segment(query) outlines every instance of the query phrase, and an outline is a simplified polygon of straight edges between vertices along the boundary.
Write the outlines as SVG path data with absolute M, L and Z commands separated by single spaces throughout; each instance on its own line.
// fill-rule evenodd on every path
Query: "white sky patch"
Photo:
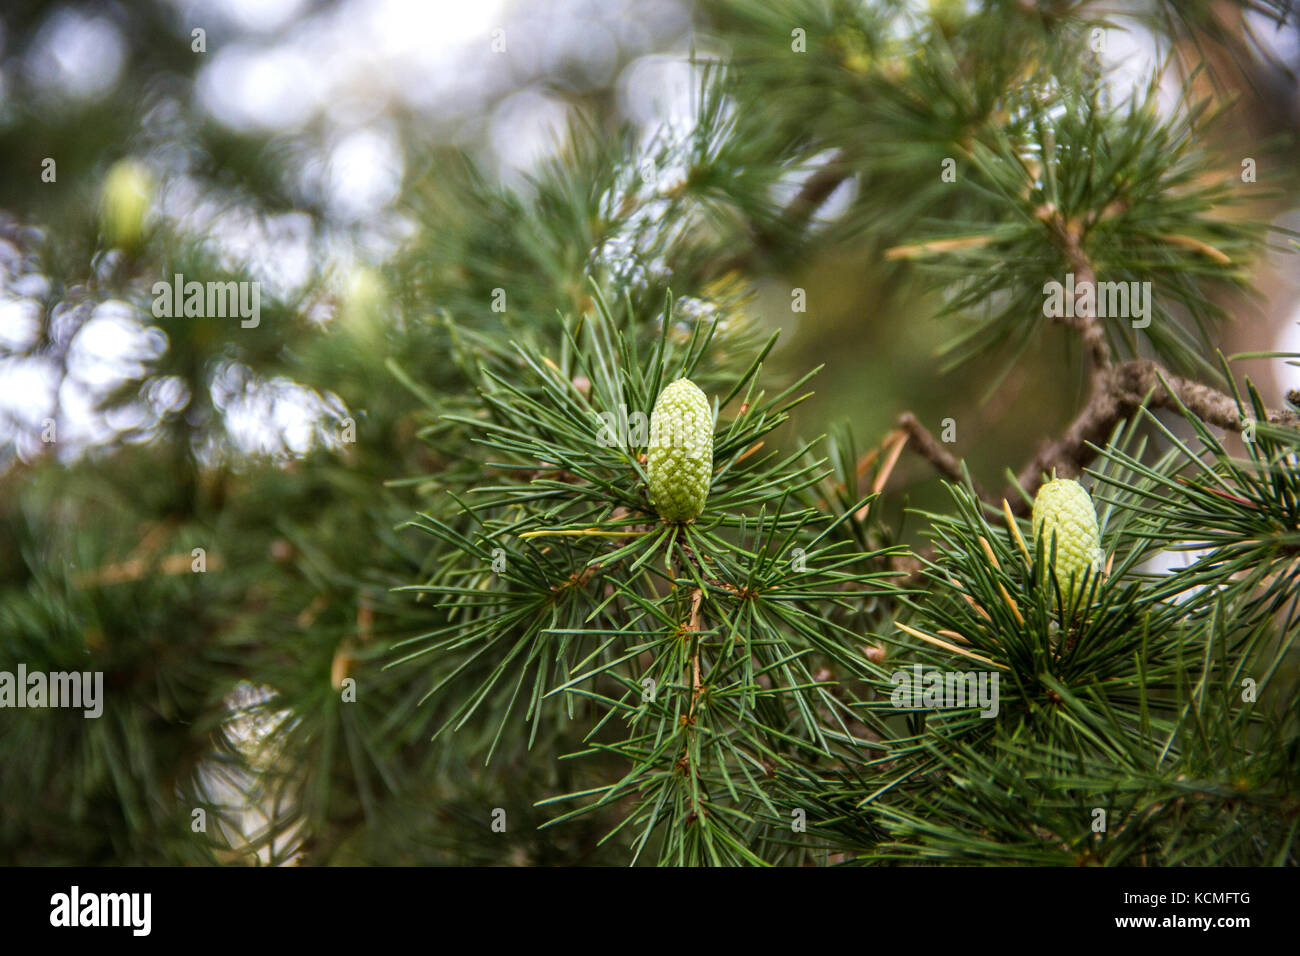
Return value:
M 29 297 L 35 300 L 42 300 L 49 295 L 51 286 L 49 279 L 44 274 L 32 272 L 15 278 L 8 282 L 6 287 L 9 292 L 15 295 Z
M 1269 264 L 1284 286 L 1278 293 L 1269 314 L 1281 316 L 1272 345 L 1274 351 L 1300 354 L 1300 269 L 1296 266 L 1300 258 L 1300 248 L 1292 245 L 1285 238 L 1277 244 L 1282 248 L 1268 250 Z M 1277 383 L 1282 395 L 1290 389 L 1300 388 L 1300 367 L 1278 359 L 1274 364 Z M 1300 210 L 1290 210 L 1276 219 L 1273 224 L 1278 229 L 1300 230 Z M 1289 314 L 1284 303 L 1291 303 Z
M 568 63 L 590 82 L 608 81 L 621 56 L 651 47 L 690 28 L 688 8 L 678 0 L 554 0 L 534 5 L 492 0 L 350 0 L 319 7 L 302 0 L 175 0 L 177 34 L 185 39 L 196 26 L 207 30 L 208 51 L 196 77 L 194 97 L 214 118 L 236 130 L 291 134 L 319 115 L 325 120 L 324 149 L 302 149 L 298 187 L 351 227 L 369 258 L 381 258 L 394 244 L 376 216 L 400 192 L 403 155 L 385 116 L 396 102 L 483 126 L 485 105 L 542 71 Z M 262 282 L 263 297 L 291 298 L 309 282 L 321 260 L 349 259 L 342 242 L 315 236 L 307 215 L 256 216 L 238 196 L 173 172 L 159 196 L 159 212 L 177 231 L 200 239 L 223 267 Z M 62 389 L 63 415 L 79 424 L 61 428 L 59 455 L 127 429 L 146 431 L 189 399 L 179 379 L 154 380 L 139 401 L 107 414 L 94 409 L 99 396 L 129 376 L 139 375 L 166 346 L 165 332 L 143 324 L 125 303 L 111 303 L 96 312 L 71 345 L 70 374 Z M 125 63 L 126 45 L 111 19 L 68 7 L 51 15 L 26 66 L 49 93 L 91 98 L 113 87 Z M 317 439 L 321 416 L 347 414 L 338 401 L 280 379 L 247 382 L 221 393 L 237 445 L 254 454 L 301 454 Z M 552 155 L 568 130 L 568 108 L 558 99 L 527 87 L 490 114 L 488 132 L 509 177 Z M 29 348 L 48 283 L 40 274 L 5 275 L 0 300 L 0 350 Z M 11 396 L 31 427 L 54 405 L 53 378 L 44 390 L 31 387 L 40 363 L 13 360 L 0 371 L 0 394 Z M 503 28 L 506 53 L 492 52 L 493 30 Z M 684 107 L 693 109 L 693 95 L 685 89 Z
M 37 358 L 15 358 L 0 361 L 0 421 L 9 420 L 19 424 L 22 429 L 39 431 L 42 420 L 52 411 L 54 404 L 54 391 L 56 379 L 51 362 Z
M 472 77 L 473 87 L 458 90 L 458 84 L 467 78 L 463 57 L 468 50 L 487 56 L 490 33 L 503 17 L 505 4 L 499 0 L 354 0 L 322 13 L 286 24 L 280 35 L 265 41 L 237 43 L 217 52 L 199 74 L 197 86 L 200 100 L 217 119 L 235 128 L 287 129 L 300 126 L 315 114 L 328 109 L 331 116 L 340 105 L 347 109 L 376 109 L 394 101 L 447 103 L 450 93 L 485 89 L 482 76 Z M 257 0 L 241 0 L 251 6 Z
M 146 386 L 145 395 L 150 405 L 160 414 L 177 411 L 184 407 L 190 398 L 189 390 L 184 380 L 177 376 L 163 376 L 155 378 Z
M 7 295 L 0 290 L 0 351 L 16 352 L 25 350 L 34 345 L 39 334 L 41 310 L 40 303 L 33 299 Z
M 1276 18 L 1260 11 L 1247 9 L 1244 14 L 1246 23 L 1263 48 L 1283 62 L 1293 64 L 1300 60 L 1300 34 L 1297 30 L 1294 20 L 1296 13 L 1292 11 L 1292 22 L 1279 24 Z
M 99 392 L 108 391 L 123 379 L 145 374 L 150 363 L 165 353 L 167 346 L 166 335 L 157 328 L 142 326 L 132 306 L 122 301 L 110 300 L 99 305 L 73 340 L 67 356 L 68 374 L 86 387 Z
M 849 210 L 858 194 L 858 186 L 856 178 L 848 178 L 836 186 L 817 209 L 812 218 L 809 230 L 814 232 L 833 222 Z
M 205 246 L 215 255 L 221 267 L 245 273 L 262 284 L 262 297 L 290 298 L 303 287 L 313 275 L 315 258 L 313 243 L 315 236 L 311 217 L 305 212 L 290 212 L 272 216 L 261 216 L 225 195 L 206 189 L 203 184 L 185 177 L 177 177 L 169 181 L 161 198 L 162 212 L 176 231 L 202 238 Z M 208 277 L 186 276 L 186 281 Z M 170 282 L 172 276 L 159 277 Z
M 61 461 L 73 461 L 84 450 L 112 439 L 114 435 L 106 417 L 97 410 L 98 395 L 74 379 L 70 378 L 64 380 L 58 396 L 60 414 L 58 419 L 57 454 Z
M 594 85 L 602 85 L 612 80 L 619 57 L 620 47 L 614 31 L 600 22 L 583 22 L 575 20 L 563 20 L 555 24 L 555 31 L 544 51 L 543 69 L 555 69 L 561 67 L 565 60 L 578 63 L 588 82 Z
M 270 31 L 284 26 L 305 8 L 307 0 L 219 0 L 219 2 L 206 3 L 202 6 L 219 8 L 221 12 L 244 28 L 253 31 Z
M 346 416 L 346 409 L 336 396 L 324 395 L 284 377 L 265 379 L 258 377 L 242 364 L 229 362 L 213 377 L 212 392 L 214 405 L 222 414 L 229 440 L 236 454 L 280 458 L 304 455 L 327 437 L 322 431 L 332 419 L 336 421 Z M 204 450 L 204 457 L 211 457 L 217 450 L 211 448 Z M 325 444 L 336 447 L 339 443 L 325 440 Z
M 1291 312 L 1289 318 L 1280 325 L 1273 348 L 1277 351 L 1300 355 L 1300 303 L 1297 303 Z M 1292 389 L 1300 389 L 1300 367 L 1290 362 L 1300 362 L 1300 358 L 1280 361 L 1277 366 L 1278 383 L 1282 392 Z
M 100 411 L 99 404 L 104 396 L 124 380 L 146 375 L 149 367 L 167 348 L 167 338 L 160 329 L 142 324 L 139 314 L 130 304 L 114 299 L 98 305 L 71 342 L 66 359 L 67 374 L 59 390 L 58 453 L 61 460 L 71 460 L 88 447 L 109 441 L 128 429 L 152 429 L 161 417 L 143 401 L 129 402 L 115 409 Z
M 1142 24 L 1128 17 L 1111 17 L 1115 26 L 1100 30 L 1101 50 L 1098 55 L 1106 70 L 1105 81 L 1117 103 L 1133 96 L 1144 99 L 1153 72 L 1160 66 L 1162 53 L 1155 36 Z M 1155 93 L 1156 104 L 1162 114 L 1169 115 L 1178 107 L 1182 92 L 1182 81 L 1177 71 L 1170 69 L 1162 75 Z
M 212 61 L 198 72 L 195 87 L 199 97 L 218 120 L 233 129 L 272 131 L 301 126 L 319 109 L 323 100 L 323 73 L 304 51 L 283 47 L 260 49 L 245 43 L 237 43 L 211 53 Z
M 27 55 L 26 66 L 30 78 L 42 92 L 78 99 L 98 97 L 108 92 L 116 84 L 125 61 L 126 48 L 122 37 L 116 26 L 106 17 L 88 14 L 68 6 L 55 11 L 40 28 Z
M 354 220 L 371 216 L 398 196 L 403 174 L 403 157 L 394 136 L 371 129 L 359 129 L 345 136 L 331 151 L 326 184 L 330 209 L 343 219 Z
M 396 60 L 424 59 L 433 53 L 478 41 L 487 46 L 491 29 L 502 25 L 505 4 L 499 0 L 355 0 L 349 6 L 367 37 L 374 41 L 376 54 Z
M 648 49 L 689 29 L 689 9 L 679 0 L 346 0 L 319 7 L 308 0 L 175 0 L 182 36 L 194 26 L 207 27 L 209 48 L 196 80 L 195 97 L 215 118 L 235 129 L 289 134 L 318 115 L 325 119 L 324 148 L 300 153 L 301 184 L 355 230 L 374 228 L 366 240 L 378 251 L 386 242 L 377 214 L 397 195 L 404 174 L 401 152 L 384 116 L 395 102 L 441 117 L 480 123 L 487 103 L 542 71 L 569 62 L 592 82 L 607 79 L 621 56 Z M 181 230 L 204 240 L 230 269 L 248 269 L 267 295 L 289 298 L 311 278 L 323 255 L 305 213 L 261 218 L 206 185 L 179 177 L 169 181 L 164 211 Z M 71 5 L 50 14 L 25 65 L 40 89 L 63 96 L 94 97 L 112 88 L 124 67 L 125 43 L 110 19 Z M 616 81 L 619 107 L 650 134 L 666 127 L 677 137 L 694 128 L 701 70 L 687 62 L 689 46 L 672 53 L 635 58 Z M 330 400 L 286 380 L 275 380 L 229 400 L 240 421 L 241 443 L 250 450 L 299 452 Z M 512 180 L 555 151 L 569 121 L 566 105 L 540 90 L 527 88 L 504 100 L 488 119 L 489 138 L 498 155 L 503 176 Z M 86 388 L 108 388 L 113 367 L 119 377 L 140 367 L 131 350 L 145 328 L 111 309 L 76 344 L 77 416 L 89 407 Z M 1106 31 L 1103 54 L 1117 98 L 1145 85 L 1158 56 L 1156 44 L 1142 26 L 1121 18 L 1119 28 Z M 44 277 L 28 274 L 0 292 L 0 348 L 23 348 Z M 0 366 L 0 412 L 11 395 L 27 410 L 39 403 L 40 389 L 31 389 L 31 370 L 12 360 Z M 174 381 L 151 390 L 147 404 L 162 410 L 184 401 L 183 385 Z M 1280 53 L 1294 54 L 1295 35 L 1252 17 L 1262 39 L 1273 37 Z M 831 220 L 852 200 L 854 185 L 843 184 L 819 211 L 818 220 Z M 1281 327 L 1277 347 L 1299 352 L 1300 329 L 1292 320 Z M 495 28 L 504 28 L 507 53 L 493 53 L 490 46 Z M 1161 89 L 1161 107 L 1172 106 L 1176 83 Z M 1300 368 L 1282 370 L 1288 388 L 1300 382 Z M 138 409 L 118 414 L 117 423 L 137 420 Z M 674 170 L 660 170 L 659 185 L 672 181 Z
M 530 169 L 540 161 L 557 153 L 564 142 L 568 123 L 568 107 L 561 101 L 534 90 L 524 90 L 502 101 L 494 112 L 491 120 L 490 139 L 501 163 L 503 178 L 511 179 L 513 171 Z
M 204 760 L 197 769 L 204 788 L 212 800 L 228 812 L 216 822 L 235 850 L 246 850 L 248 843 L 265 835 L 271 825 L 283 826 L 286 818 L 298 816 L 300 808 L 273 801 L 259 785 L 257 773 L 274 765 L 281 755 L 281 732 L 291 726 L 295 718 L 289 709 L 275 707 L 276 692 L 268 686 L 242 680 L 225 700 L 227 717 L 219 732 L 248 760 L 253 770 L 233 769 L 218 759 Z M 262 846 L 256 855 L 260 863 L 269 864 L 273 859 L 292 864 L 297 854 L 291 852 L 301 837 L 302 820 L 298 819 L 273 840 L 274 847 Z
M 694 123 L 701 79 L 701 68 L 691 65 L 683 55 L 653 55 L 641 57 L 628 64 L 619 79 L 617 91 L 618 103 L 623 113 L 633 122 L 653 126 L 663 123 L 671 125 Z
M 1153 575 L 1181 573 L 1200 559 L 1213 552 L 1208 548 L 1189 548 L 1185 550 L 1175 550 L 1169 549 L 1158 552 L 1146 560 L 1139 566 L 1138 570 Z M 1180 603 L 1193 597 L 1202 590 L 1203 586 L 1197 585 L 1177 593 L 1175 600 Z
M 815 210 L 810 223 L 810 231 L 815 232 L 831 223 L 848 211 L 857 195 L 858 187 L 856 177 L 849 177 L 837 185 Z M 772 188 L 772 201 L 783 207 L 789 205 L 812 176 L 822 169 L 837 154 L 833 149 L 818 154 L 809 164 L 786 173 Z

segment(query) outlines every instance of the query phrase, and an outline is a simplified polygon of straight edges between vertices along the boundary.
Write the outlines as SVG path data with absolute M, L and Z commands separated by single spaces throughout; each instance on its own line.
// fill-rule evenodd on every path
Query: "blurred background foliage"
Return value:
M 1045 89 L 1098 106 L 1171 111 L 1186 91 L 1223 115 L 1187 142 L 1191 170 L 1233 180 L 1249 155 L 1259 176 L 1214 215 L 1296 227 L 1299 32 L 1287 3 L 756 0 L 482 3 L 375 0 L 144 0 L 85 3 L 9 0 L 0 26 L 0 670 L 102 669 L 111 701 L 100 721 L 57 710 L 0 713 L 0 863 L 338 862 L 535 864 L 626 860 L 598 817 L 540 831 L 543 796 L 580 790 L 594 767 L 553 759 L 578 747 L 575 730 L 509 735 L 488 767 L 481 760 L 491 721 L 428 741 L 449 714 L 423 697 L 428 676 L 387 664 L 391 642 L 429 629 L 431 610 L 393 587 L 430 573 L 428 544 L 402 525 L 418 510 L 455 511 L 436 479 L 466 474 L 466 450 L 429 410 L 460 411 L 477 362 L 509 363 L 507 339 L 554 349 L 560 316 L 590 311 L 593 277 L 623 324 L 652 330 L 671 291 L 681 317 L 725 320 L 738 361 L 759 332 L 784 330 L 766 374 L 777 382 L 824 364 L 785 441 L 847 423 L 863 448 L 877 443 L 907 409 L 933 428 L 950 416 L 972 473 L 992 487 L 1074 414 L 1086 380 L 1068 331 L 1039 320 L 1030 334 L 951 288 L 919 282 L 917 259 L 889 251 L 931 239 L 973 234 L 999 218 L 1002 198 L 942 181 L 944 159 L 972 160 L 1032 128 Z M 1241 274 L 1223 277 L 1212 300 L 1183 302 L 1184 356 L 1281 348 L 1297 352 L 1295 263 L 1243 227 Z M 173 277 L 260 282 L 262 311 L 256 329 L 229 318 L 154 318 L 152 288 Z M 948 498 L 924 462 L 902 458 L 881 516 L 897 527 L 905 504 L 941 508 Z M 103 184 L 123 159 L 139 165 L 144 224 L 118 233 L 104 214 Z M 1271 406 L 1300 382 L 1281 362 L 1243 363 Z M 939 352 L 973 327 L 990 354 L 954 367 Z M 955 259 L 967 277 L 1044 265 Z M 492 807 L 508 810 L 509 838 L 490 832 Z M 1094 29 L 1106 38 L 1101 55 L 1081 56 Z M 344 678 L 357 679 L 356 704 L 339 699 Z M 194 809 L 208 812 L 206 833 L 193 832 Z

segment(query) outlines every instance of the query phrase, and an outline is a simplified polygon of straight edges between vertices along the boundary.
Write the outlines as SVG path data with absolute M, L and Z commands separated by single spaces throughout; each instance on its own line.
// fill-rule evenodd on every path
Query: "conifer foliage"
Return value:
M 127 863 L 1293 865 L 1300 861 L 1300 395 L 1251 383 L 1239 362 L 1300 365 L 1292 354 L 1225 355 L 1225 341 L 1280 262 L 1294 274 L 1296 242 L 1273 222 L 1297 195 L 1293 128 L 1243 132 L 1233 97 L 1268 116 L 1261 85 L 1288 74 L 1255 33 L 1300 30 L 1286 3 L 1138 4 L 1120 24 L 1111 5 L 1084 3 L 709 0 L 694 7 L 689 43 L 670 54 L 691 76 L 690 122 L 631 125 L 608 88 L 574 96 L 565 141 L 525 176 L 502 183 L 475 157 L 403 130 L 407 170 L 392 209 L 400 237 L 342 283 L 322 252 L 302 284 L 263 288 L 260 319 L 153 312 L 158 281 L 254 282 L 266 263 L 231 258 L 161 201 L 182 180 L 264 225 L 293 209 L 323 249 L 348 231 L 284 185 L 300 143 L 239 137 L 170 109 L 190 35 L 141 14 L 154 55 L 79 119 L 20 100 L 0 121 L 0 268 L 15 326 L 0 339 L 0 357 L 69 381 L 98 322 L 138 331 L 140 350 L 82 412 L 107 425 L 73 449 L 62 391 L 42 413 L 8 417 L 0 491 L 0 671 L 102 673 L 103 716 L 45 707 L 0 710 L 0 862 Z M 268 449 L 241 446 L 237 419 L 270 393 L 312 408 L 309 439 Z M 1103 49 L 1123 29 L 1151 38 L 1159 70 L 1130 90 Z M 93 153 L 71 151 L 36 197 L 37 152 L 64 149 L 77 122 L 104 138 Z M 1008 438 L 981 409 L 1009 390 L 1023 397 L 1000 408 L 1027 437 Z M 39 40 L 39 16 L 6 21 L 16 49 Z M 909 366 L 875 348 L 925 338 Z M 951 416 L 961 440 L 928 430 L 929 417 Z

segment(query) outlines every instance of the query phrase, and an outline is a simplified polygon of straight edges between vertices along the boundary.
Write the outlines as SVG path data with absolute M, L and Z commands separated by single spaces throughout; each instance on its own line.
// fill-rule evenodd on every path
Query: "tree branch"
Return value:
M 1076 298 L 1073 316 L 1058 319 L 1076 331 L 1087 350 L 1091 367 L 1089 399 L 1059 439 L 1043 446 L 1016 476 L 1016 484 L 1009 485 L 996 499 L 974 486 L 979 499 L 996 509 L 1004 498 L 1016 514 L 1026 514 L 1030 508 L 1019 488 L 1032 497 L 1045 473 L 1054 473 L 1061 477 L 1077 477 L 1096 455 L 1090 445 L 1102 445 L 1119 422 L 1132 416 L 1142 406 L 1175 410 L 1184 407 L 1208 424 L 1232 431 L 1242 428 L 1242 413 L 1232 396 L 1206 385 L 1171 374 L 1152 360 L 1134 360 L 1114 365 L 1105 332 L 1095 313 L 1095 298 L 1091 304 L 1083 297 L 1085 289 L 1095 287 L 1096 273 L 1083 248 L 1084 223 L 1064 220 L 1053 206 L 1040 209 L 1038 215 L 1051 232 L 1075 277 Z M 904 413 L 897 425 L 907 433 L 914 449 L 943 474 L 957 482 L 963 479 L 959 462 L 931 436 L 911 413 Z M 1288 409 L 1267 411 L 1268 423 L 1300 428 L 1300 416 Z
M 912 449 L 932 464 L 937 471 L 956 482 L 963 482 L 965 477 L 959 460 L 910 412 L 905 412 L 898 418 L 896 427 L 904 432 Z M 975 484 L 975 491 L 981 499 L 988 499 L 986 494 Z
M 1057 245 L 1066 258 L 1075 279 L 1074 317 L 1062 317 L 1058 320 L 1077 330 L 1088 351 L 1094 377 L 1111 366 L 1111 353 L 1105 333 L 1095 314 L 1096 303 L 1095 296 L 1090 304 L 1085 297 L 1085 290 L 1095 288 L 1096 272 L 1083 249 L 1083 225 L 1064 220 L 1055 209 L 1039 213 L 1056 237 Z
M 853 168 L 843 151 L 836 151 L 830 159 L 811 174 L 775 221 L 763 224 L 752 223 L 749 228 L 751 245 L 737 254 L 725 258 L 712 270 L 720 276 L 733 270 L 746 271 L 754 267 L 756 260 L 788 247 L 791 237 L 801 234 L 810 224 L 816 212 L 835 190 L 854 175 Z
M 1172 410 L 1184 407 L 1206 423 L 1232 432 L 1243 428 L 1243 416 L 1234 397 L 1204 384 L 1171 374 L 1152 360 L 1133 360 L 1101 369 L 1094 378 L 1089 400 L 1058 439 L 1044 445 L 1016 475 L 1016 484 L 1009 484 L 998 497 L 973 486 L 980 500 L 997 509 L 1005 498 L 1015 514 L 1024 515 L 1030 507 L 1016 485 L 1031 497 L 1041 484 L 1043 475 L 1055 473 L 1059 477 L 1078 477 L 1096 455 L 1090 445 L 1103 446 L 1116 424 L 1131 417 L 1142 406 Z M 960 462 L 930 434 L 911 413 L 903 413 L 896 426 L 908 434 L 910 447 L 934 466 L 937 471 L 954 481 L 963 481 Z M 1268 409 L 1267 423 L 1300 429 L 1300 415 L 1289 409 Z
M 1019 484 L 1030 496 L 1039 487 L 1042 474 L 1055 470 L 1059 477 L 1077 477 L 1096 455 L 1088 444 L 1102 445 L 1119 421 L 1129 418 L 1142 406 L 1175 410 L 1184 407 L 1208 424 L 1231 431 L 1241 430 L 1243 422 L 1242 413 L 1233 397 L 1210 386 L 1171 374 L 1152 360 L 1133 360 L 1104 370 L 1095 380 L 1092 395 L 1061 438 L 1041 449 L 1016 477 Z M 1268 409 L 1267 422 L 1300 429 L 1300 416 L 1288 409 Z M 1017 514 L 1027 513 L 1029 507 L 1013 486 L 1009 486 L 1004 494 Z

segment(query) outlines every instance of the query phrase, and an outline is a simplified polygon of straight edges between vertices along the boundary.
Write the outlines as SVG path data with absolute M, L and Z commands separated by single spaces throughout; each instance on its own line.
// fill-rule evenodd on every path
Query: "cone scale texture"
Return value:
M 1096 573 L 1101 567 L 1100 535 L 1095 507 L 1089 494 L 1078 482 L 1071 479 L 1053 479 L 1040 488 L 1034 502 L 1032 513 L 1032 523 L 1035 536 L 1050 557 L 1053 538 L 1055 534 L 1055 572 L 1064 600 L 1070 604 L 1089 569 Z
M 656 401 L 650 418 L 650 444 L 647 455 L 649 493 L 651 502 L 662 519 L 669 522 L 684 522 L 693 520 L 702 512 L 711 482 L 713 463 L 713 421 L 710 403 L 701 389 L 688 379 L 679 379 L 664 387 Z

